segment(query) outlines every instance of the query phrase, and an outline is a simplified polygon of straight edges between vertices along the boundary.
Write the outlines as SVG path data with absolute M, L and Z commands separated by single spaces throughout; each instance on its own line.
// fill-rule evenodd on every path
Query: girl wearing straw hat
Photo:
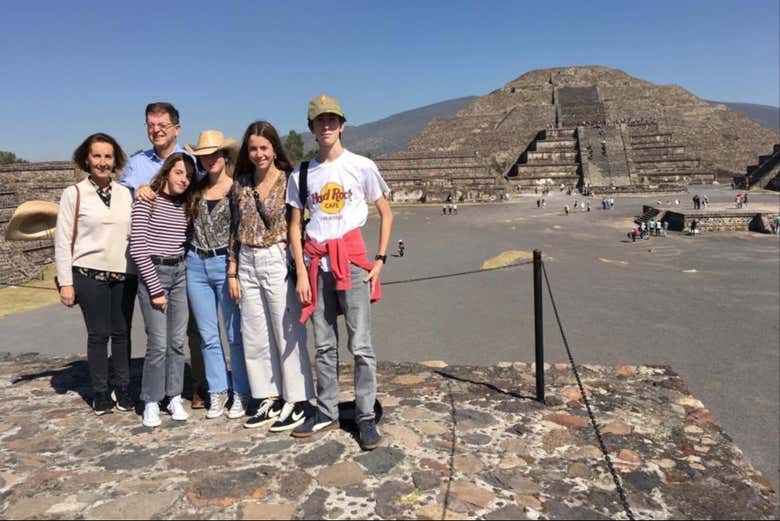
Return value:
M 115 138 L 103 133 L 90 135 L 74 152 L 73 159 L 78 167 L 90 175 L 78 184 L 66 188 L 61 197 L 55 232 L 55 259 L 61 303 L 70 307 L 78 301 L 87 329 L 87 356 L 94 396 L 93 409 L 97 415 L 111 413 L 114 405 L 109 384 L 108 342 L 111 338 L 111 361 L 117 410 L 130 412 L 135 407 L 129 392 L 130 333 L 137 282 L 134 267 L 128 256 L 128 244 L 132 196 L 129 190 L 113 180 L 112 175 L 124 166 L 127 158 Z
M 258 121 L 251 124 L 246 130 L 238 157 L 231 198 L 233 205 L 233 220 L 230 259 L 228 274 L 231 296 L 240 301 L 242 330 L 248 377 L 253 397 L 263 400 L 256 414 L 244 423 L 246 428 L 270 427 L 270 431 L 277 432 L 293 429 L 305 421 L 308 402 L 315 395 L 306 344 L 306 329 L 297 319 L 301 309 L 295 294 L 295 284 L 288 276 L 287 262 L 286 179 L 292 168 L 277 132 L 270 123 Z
M 233 184 L 232 172 L 238 152 L 238 145 L 233 138 L 226 139 L 221 131 L 207 130 L 200 133 L 197 144 L 193 146 L 185 145 L 185 149 L 195 157 L 207 175 L 195 185 L 193 192 L 193 209 L 192 232 L 186 260 L 188 298 L 202 341 L 201 345 L 210 398 L 210 405 L 206 417 L 210 419 L 221 417 L 225 412 L 229 388 L 233 390 L 233 402 L 227 413 L 229 419 L 244 417 L 250 395 L 240 325 L 240 316 L 237 304 L 230 298 L 226 278 L 231 218 L 231 209 L 228 196 Z M 230 350 L 231 372 L 229 376 L 219 331 L 218 304 L 221 309 L 225 331 Z

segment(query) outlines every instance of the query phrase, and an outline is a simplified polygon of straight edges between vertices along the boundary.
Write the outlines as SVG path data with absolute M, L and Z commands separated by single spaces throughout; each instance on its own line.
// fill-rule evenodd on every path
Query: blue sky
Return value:
M 0 22 L 0 53 L 6 70 L 0 81 L 0 147 L 28 160 L 66 160 L 84 137 L 97 130 L 114 134 L 128 153 L 147 147 L 143 112 L 147 101 L 171 100 L 182 113 L 181 142 L 193 143 L 200 129 L 218 128 L 239 139 L 247 124 L 258 118 L 270 120 L 281 132 L 305 130 L 306 102 L 323 91 L 340 98 L 351 125 L 370 122 L 401 111 L 457 97 L 486 94 L 530 70 L 566 65 L 605 65 L 655 83 L 680 85 L 702 98 L 780 106 L 779 64 L 780 4 L 777 0 L 735 1 L 555 1 L 427 1 L 302 3 L 287 7 L 280 2 L 267 3 L 187 1 L 114 3 L 102 2 L 4 2 Z

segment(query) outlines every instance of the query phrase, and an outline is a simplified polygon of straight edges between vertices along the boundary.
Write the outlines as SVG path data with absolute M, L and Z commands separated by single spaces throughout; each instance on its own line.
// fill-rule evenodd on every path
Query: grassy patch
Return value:
M 54 282 L 55 268 L 52 264 L 43 270 L 44 280 L 32 280 L 22 285 L 0 288 L 0 317 L 34 309 L 59 302 L 59 295 L 56 290 Z
M 511 250 L 503 252 L 497 256 L 487 260 L 482 264 L 482 269 L 490 269 L 508 266 L 519 261 L 529 260 L 533 258 L 533 253 L 531 252 L 519 250 Z

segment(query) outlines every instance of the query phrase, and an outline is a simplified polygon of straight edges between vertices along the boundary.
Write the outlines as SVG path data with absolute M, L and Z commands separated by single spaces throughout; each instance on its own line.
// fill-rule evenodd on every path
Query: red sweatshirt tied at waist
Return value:
M 303 305 L 300 319 L 300 323 L 305 323 L 315 309 L 318 297 L 318 275 L 321 258 L 327 255 L 329 259 L 330 267 L 335 280 L 335 286 L 337 291 L 351 290 L 352 286 L 350 271 L 350 263 L 369 271 L 375 266 L 367 257 L 367 249 L 360 228 L 355 228 L 340 238 L 328 240 L 324 243 L 319 243 L 307 238 L 304 244 L 303 252 L 310 258 L 308 273 L 312 299 L 309 303 Z M 370 299 L 372 303 L 381 300 L 381 286 L 377 278 Z

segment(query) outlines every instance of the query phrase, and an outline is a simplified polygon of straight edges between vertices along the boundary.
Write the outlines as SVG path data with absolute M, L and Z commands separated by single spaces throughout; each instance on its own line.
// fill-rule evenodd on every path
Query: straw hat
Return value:
M 200 132 L 197 143 L 192 146 L 185 143 L 184 147 L 188 152 L 194 156 L 202 156 L 209 155 L 220 150 L 227 150 L 229 155 L 229 162 L 234 165 L 238 154 L 238 145 L 235 139 L 231 138 L 226 139 L 221 131 L 215 130 L 206 130 Z
M 6 230 L 5 239 L 9 241 L 19 241 L 48 240 L 53 239 L 59 207 L 57 203 L 47 201 L 35 200 L 20 204 L 13 214 Z

